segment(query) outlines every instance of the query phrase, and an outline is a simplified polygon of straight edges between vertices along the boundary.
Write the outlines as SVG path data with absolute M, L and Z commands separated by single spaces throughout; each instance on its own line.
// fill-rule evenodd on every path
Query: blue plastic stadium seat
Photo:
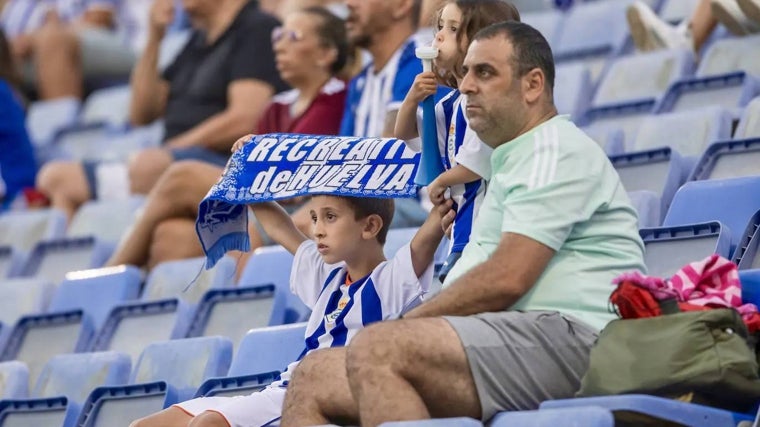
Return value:
M 585 407 L 583 408 L 568 408 L 544 409 L 536 411 L 502 412 L 496 415 L 489 424 L 492 427 L 553 427 L 557 426 L 572 427 L 615 427 L 615 422 L 614 417 L 610 411 L 606 409 L 595 407 Z
M 611 126 L 599 125 L 593 125 L 581 128 L 585 133 L 601 147 L 604 149 L 605 153 L 611 156 L 614 155 L 623 154 L 625 150 L 625 135 L 622 128 L 610 125 Z
M 143 205 L 145 200 L 144 196 L 133 196 L 126 199 L 95 201 L 88 201 L 80 207 L 72 219 L 66 233 L 67 237 L 80 237 L 93 235 L 106 242 L 118 242 L 124 233 L 134 221 L 136 213 Z
M 755 36 L 741 37 L 737 38 L 731 37 L 718 40 L 709 47 L 705 53 L 696 73 L 697 77 L 704 77 L 724 74 L 736 71 L 744 71 L 751 75 L 760 76 L 760 59 L 757 54 L 757 46 L 760 45 L 760 36 L 754 35 Z
M 129 108 L 131 96 L 131 88 L 127 85 L 122 86 L 111 87 L 94 91 L 85 100 L 79 120 L 79 123 L 86 125 L 101 124 L 114 128 L 122 128 L 128 124 Z
M 689 179 L 690 181 L 696 180 L 725 179 L 760 175 L 760 138 L 733 140 L 717 142 L 710 145 L 700 158 Z
M 539 30 L 553 48 L 557 43 L 556 36 L 561 30 L 563 23 L 564 14 L 558 10 L 552 9 L 536 11 L 530 11 L 523 13 L 523 9 L 519 9 L 521 21 L 526 23 Z M 538 3 L 534 1 L 531 3 Z
M 82 405 L 93 387 L 104 385 L 116 385 L 125 384 L 129 378 L 130 370 L 130 361 L 127 355 L 111 352 L 104 353 L 68 354 L 53 357 L 45 367 L 29 399 L 4 400 L 0 402 L 0 418 L 3 426 L 21 425 L 32 426 L 74 426 Z
M 660 225 L 662 216 L 661 211 L 661 200 L 659 195 L 651 191 L 641 190 L 627 192 L 632 204 L 638 215 L 638 228 L 646 228 L 657 227 Z
M 691 75 L 695 69 L 694 54 L 687 50 L 672 49 L 656 51 L 619 57 L 613 62 L 602 79 L 593 98 L 592 106 L 596 107 L 627 102 L 659 99 L 673 82 Z
M 667 210 L 675 193 L 685 181 L 690 169 L 688 163 L 684 162 L 680 155 L 669 148 L 661 148 L 648 151 L 611 156 L 610 160 L 617 171 L 624 188 L 629 192 L 640 191 L 651 191 L 660 198 L 660 216 L 662 217 Z
M 23 362 L 17 361 L 9 361 L 5 362 L 0 362 L 0 399 L 20 399 L 28 397 L 29 381 L 29 372 L 27 366 Z
M 63 236 L 66 228 L 67 220 L 66 215 L 61 211 L 57 209 L 44 209 L 42 210 L 37 210 L 18 212 L 11 212 L 0 215 L 0 246 L 11 246 L 25 252 L 31 251 L 37 243 L 43 240 L 49 240 L 59 238 Z
M 718 221 L 731 232 L 731 238 L 732 254 L 739 241 L 742 232 L 747 225 L 750 219 L 760 208 L 760 177 L 746 177 L 721 180 L 698 181 L 686 182 L 676 194 L 667 213 L 663 222 L 663 226 L 671 226 L 713 221 Z
M 11 246 L 2 246 L 0 249 L 0 279 L 12 277 L 19 275 L 23 266 L 25 256 L 19 250 L 15 249 Z
M 716 221 L 707 223 L 679 226 L 653 228 L 639 230 L 645 245 L 645 262 L 649 275 L 669 278 L 679 269 L 688 263 L 701 260 L 714 253 L 730 259 L 730 232 L 724 231 L 720 223 Z
M 384 248 L 385 257 L 389 259 L 395 256 L 398 250 L 403 246 L 411 242 L 411 241 L 417 232 L 418 228 L 411 227 L 409 228 L 395 228 L 389 230 Z
M 286 318 L 285 323 L 290 323 L 304 321 L 308 318 L 310 311 L 297 296 L 290 291 L 290 276 L 293 259 L 292 255 L 280 246 L 270 246 L 257 249 L 248 261 L 237 286 L 250 286 L 266 284 L 276 284 L 275 295 L 282 294 L 286 296 Z
M 7 279 L 0 281 L 0 349 L 2 347 L 9 336 L 13 326 L 19 318 L 25 315 L 41 313 L 45 312 L 54 292 L 55 288 L 52 283 L 36 279 Z
M 735 427 L 741 421 L 752 421 L 752 417 L 710 407 L 682 402 L 676 400 L 644 395 L 622 395 L 616 396 L 582 398 L 547 401 L 540 404 L 540 410 L 563 408 L 577 408 L 585 410 L 589 410 L 593 407 L 603 408 L 612 411 L 616 419 L 627 420 L 643 414 L 659 419 L 670 421 L 679 425 L 694 427 Z
M 224 337 L 204 337 L 169 341 L 152 344 L 145 349 L 133 370 L 129 386 L 98 387 L 92 392 L 84 404 L 77 426 L 104 426 L 123 425 L 191 397 L 199 385 L 208 378 L 223 376 L 228 370 L 232 356 L 232 342 Z
M 557 34 L 554 55 L 557 63 L 573 61 L 581 61 L 587 64 L 591 70 L 592 80 L 596 81 L 601 74 L 608 58 L 619 53 L 624 46 L 627 34 L 627 27 L 625 15 L 626 2 L 607 1 L 603 2 L 598 1 L 586 3 L 580 3 L 574 6 L 567 14 L 561 29 Z M 606 25 L 598 25 L 602 21 Z
M 760 307 L 760 269 L 754 269 L 750 270 L 740 270 L 739 274 L 742 287 L 742 299 L 744 303 L 752 303 L 759 307 Z
M 81 107 L 81 103 L 79 99 L 72 97 L 49 100 L 37 101 L 30 104 L 27 114 L 26 125 L 33 143 L 38 148 L 51 144 L 60 130 L 72 125 L 76 122 Z
M 280 325 L 284 323 L 286 314 L 286 300 L 285 296 L 275 299 L 275 285 L 263 285 L 265 286 L 241 287 L 226 289 L 212 289 L 205 294 L 198 306 L 189 329 L 188 336 L 200 336 L 219 335 L 229 337 L 236 346 L 249 329 L 263 327 L 269 325 Z M 276 299 L 280 304 L 275 304 Z
M 664 97 L 660 100 L 655 108 L 656 113 L 689 111 L 703 108 L 708 105 L 729 109 L 736 118 L 740 116 L 742 110 L 752 99 L 760 94 L 760 79 L 741 71 L 714 76 L 689 78 L 680 80 L 671 85 Z
M 700 0 L 664 0 L 662 3 L 658 13 L 661 19 L 671 23 L 678 23 L 685 19 L 689 18 L 696 7 Z
M 730 139 L 732 130 L 732 116 L 728 110 L 718 107 L 707 107 L 692 111 L 651 116 L 643 120 L 632 144 L 628 146 L 630 152 L 643 151 L 667 146 L 678 152 L 682 156 L 689 159 L 692 167 L 708 146 L 713 142 Z M 684 179 L 688 176 L 690 170 L 685 173 Z
M 655 106 L 655 101 L 651 100 L 623 103 L 588 109 L 584 115 L 577 120 L 578 125 L 587 128 L 591 127 L 603 130 L 619 130 L 623 132 L 623 151 L 628 151 L 625 146 L 632 143 L 643 120 L 651 115 Z
M 39 242 L 29 256 L 21 271 L 19 276 L 40 278 L 55 283 L 60 283 L 66 276 L 70 272 L 97 268 L 102 266 L 110 256 L 114 247 L 113 243 L 104 242 L 93 236 L 85 237 L 64 238 Z
M 760 211 L 758 211 L 750 220 L 740 239 L 732 260 L 738 265 L 739 269 L 760 269 L 760 254 L 758 254 L 760 247 Z
M 147 345 L 154 342 L 186 337 L 199 300 L 207 289 L 219 289 L 229 285 L 235 269 L 235 262 L 230 258 L 223 258 L 212 270 L 203 270 L 203 258 L 193 258 L 185 260 L 171 261 L 160 264 L 153 269 L 148 277 L 140 300 L 117 305 L 111 311 L 105 323 L 93 340 L 91 349 L 100 351 L 111 350 L 125 352 L 135 360 Z
M 227 396 L 247 394 L 264 387 L 273 381 L 276 377 L 276 373 L 284 371 L 288 364 L 295 361 L 305 349 L 304 338 L 306 327 L 306 323 L 298 323 L 289 325 L 252 329 L 245 336 L 239 346 L 226 377 L 208 379 L 201 385 L 196 393 L 196 397 L 205 396 Z
M 756 97 L 747 105 L 736 129 L 734 136 L 735 139 L 752 138 L 760 137 L 760 97 Z
M 569 114 L 571 118 L 576 119 L 582 115 L 588 107 L 589 101 L 593 93 L 593 86 L 591 78 L 591 74 L 587 66 L 582 63 L 569 63 L 556 66 L 554 97 L 555 106 L 560 114 Z
M 98 160 L 98 153 L 102 150 L 106 149 L 105 142 L 113 135 L 121 133 L 101 123 L 95 123 L 93 124 L 79 124 L 70 126 L 60 131 L 53 146 L 45 152 L 45 159 L 50 160 L 54 159 L 79 160 L 93 161 Z
M 387 422 L 380 424 L 380 427 L 482 427 L 483 424 L 479 421 L 469 418 L 460 418 L 434 419 L 429 420 L 392 422 Z
M 140 272 L 133 267 L 116 267 L 104 269 L 80 272 L 63 282 L 56 291 L 48 308 L 48 314 L 29 315 L 21 317 L 16 324 L 2 353 L 2 360 L 20 360 L 28 364 L 31 380 L 35 381 L 42 367 L 52 355 L 86 351 L 94 333 L 102 324 L 111 308 L 116 304 L 136 297 L 140 287 Z

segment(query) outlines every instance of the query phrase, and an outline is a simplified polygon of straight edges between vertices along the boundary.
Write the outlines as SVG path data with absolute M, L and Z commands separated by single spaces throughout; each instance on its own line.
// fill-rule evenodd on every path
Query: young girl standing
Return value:
M 441 273 L 442 282 L 468 242 L 473 222 L 486 188 L 487 180 L 491 177 L 490 157 L 492 149 L 479 140 L 476 134 L 469 128 L 465 114 L 466 98 L 456 89 L 464 76 L 463 61 L 470 41 L 478 31 L 492 24 L 509 20 L 520 21 L 519 13 L 512 4 L 503 0 L 448 0 L 434 16 L 437 31 L 432 45 L 438 49 L 438 56 L 433 61 L 433 71 L 418 74 L 398 113 L 395 128 L 395 137 L 406 141 L 411 148 L 419 151 L 421 147 L 417 123 L 417 111 L 419 103 L 435 93 L 439 84 L 455 89 L 437 103 L 435 108 L 439 150 L 445 171 L 427 187 L 431 202 L 436 205 L 444 202 L 446 189 L 450 189 L 450 195 L 455 204 L 456 215 L 451 233 L 452 243 L 449 256 Z

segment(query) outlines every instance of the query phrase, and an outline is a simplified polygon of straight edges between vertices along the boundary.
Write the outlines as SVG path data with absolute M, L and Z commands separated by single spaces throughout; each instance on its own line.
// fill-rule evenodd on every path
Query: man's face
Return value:
M 347 34 L 350 42 L 357 46 L 364 48 L 368 48 L 374 43 L 376 35 L 388 26 L 394 20 L 392 12 L 395 1 L 389 0 L 346 0 L 346 5 L 348 9 L 349 13 L 346 23 Z
M 516 137 L 525 121 L 527 105 L 524 101 L 521 79 L 516 76 L 511 61 L 514 52 L 511 44 L 502 34 L 492 38 L 477 40 L 470 45 L 464 61 L 465 75 L 459 86 L 460 91 L 467 96 L 466 112 L 470 126 L 482 141 L 492 147 L 496 147 Z

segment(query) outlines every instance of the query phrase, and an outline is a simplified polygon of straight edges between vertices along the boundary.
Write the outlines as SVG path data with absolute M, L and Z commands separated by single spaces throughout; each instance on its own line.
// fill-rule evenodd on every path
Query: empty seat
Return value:
M 685 19 L 689 18 L 694 10 L 697 6 L 700 0 L 664 0 L 660 8 L 659 13 L 660 18 L 668 22 L 674 23 L 678 23 Z
M 661 207 L 661 199 L 655 192 L 642 190 L 640 191 L 632 191 L 628 192 L 628 195 L 634 208 L 637 212 L 638 216 L 638 228 L 649 228 L 659 226 L 662 218 Z
M 645 101 L 624 103 L 595 108 L 588 109 L 584 115 L 578 120 L 578 124 L 586 128 L 594 128 L 600 131 L 621 130 L 623 135 L 623 149 L 627 151 L 627 145 L 632 143 L 643 120 L 652 114 L 656 103 L 650 99 Z
M 699 77 L 704 77 L 724 74 L 736 71 L 744 71 L 751 75 L 760 76 L 760 58 L 757 54 L 757 46 L 760 45 L 760 35 L 736 38 L 725 38 L 717 41 L 711 45 L 705 53 L 696 74 Z
M 158 147 L 163 139 L 164 129 L 162 122 L 156 122 L 147 126 L 132 128 L 123 133 L 110 133 L 105 139 L 100 141 L 98 149 L 88 152 L 84 158 L 95 161 L 108 162 L 127 162 L 131 156 L 140 150 Z
M 67 221 L 66 216 L 63 212 L 57 209 L 44 209 L 40 210 L 7 213 L 0 215 L 0 246 L 12 246 L 26 252 L 30 252 L 39 241 L 53 239 L 62 237 L 65 231 Z
M 79 414 L 81 405 L 94 387 L 104 385 L 116 385 L 125 384 L 129 379 L 131 363 L 127 355 L 111 352 L 101 353 L 67 354 L 55 356 L 46 365 L 29 399 L 11 401 L 11 404 L 0 407 L 0 418 L 5 426 L 17 425 L 32 426 L 73 426 Z
M 4 400 L 9 399 L 19 399 L 28 397 L 29 381 L 29 374 L 28 369 L 25 363 L 18 361 L 9 361 L 5 362 L 0 362 L 0 399 Z
M 557 45 L 556 35 L 561 31 L 561 26 L 563 23 L 564 14 L 558 10 L 554 9 L 550 9 L 537 11 L 530 11 L 523 13 L 522 9 L 518 9 L 522 12 L 520 14 L 521 21 L 526 23 L 539 30 L 552 47 Z
M 622 154 L 625 150 L 624 133 L 622 129 L 614 126 L 594 125 L 589 126 L 581 128 L 589 137 L 600 145 L 608 155 L 613 155 Z
M 667 146 L 678 152 L 682 156 L 688 158 L 693 166 L 708 146 L 715 141 L 730 139 L 732 127 L 732 117 L 728 111 L 719 107 L 708 107 L 693 111 L 674 113 L 651 116 L 642 121 L 640 128 L 633 143 L 629 146 L 629 151 L 643 151 Z
M 755 97 L 746 107 L 737 127 L 734 137 L 736 139 L 751 138 L 760 137 L 760 97 Z
M 63 130 L 58 134 L 52 154 L 48 154 L 47 158 L 94 161 L 98 159 L 98 153 L 102 150 L 106 149 L 105 142 L 114 131 L 105 125 L 101 124 L 94 124 L 90 125 L 77 125 Z
M 585 111 L 588 106 L 591 97 L 593 93 L 593 86 L 591 78 L 591 74 L 587 66 L 582 63 L 571 63 L 569 64 L 561 64 L 556 67 L 554 94 L 554 102 L 557 109 L 560 114 L 569 114 L 574 119 L 580 117 Z
M 93 235 L 106 242 L 118 242 L 124 233 L 134 221 L 136 213 L 144 203 L 144 197 L 134 196 L 128 199 L 99 201 L 90 201 L 82 205 L 77 211 L 71 222 L 67 231 L 67 237 L 88 236 Z
M 133 371 L 129 386 L 98 387 L 90 395 L 84 405 L 77 425 L 96 426 L 123 425 L 193 396 L 196 389 L 207 378 L 224 376 L 228 370 L 232 356 L 232 344 L 228 339 L 220 337 L 203 337 L 155 343 L 148 346 L 142 354 Z
M 146 301 L 168 298 L 181 298 L 192 303 L 197 303 L 207 290 L 214 288 L 225 288 L 233 285 L 236 263 L 232 257 L 224 257 L 211 269 L 205 270 L 205 257 L 197 257 L 188 259 L 163 262 L 152 269 L 146 280 L 146 287 L 141 298 Z
M 385 257 L 389 259 L 395 256 L 398 250 L 405 245 L 411 242 L 418 230 L 418 228 L 411 227 L 409 228 L 397 228 L 389 230 L 384 247 L 384 251 Z
M 197 308 L 188 332 L 188 336 L 209 336 L 218 335 L 225 336 L 231 339 L 234 345 L 237 345 L 249 329 L 263 327 L 269 325 L 275 326 L 283 324 L 285 320 L 286 297 L 280 298 L 279 310 L 273 310 L 275 299 L 275 285 L 264 285 L 266 286 L 241 287 L 226 289 L 211 289 L 204 296 Z
M 655 113 L 689 111 L 703 108 L 708 105 L 725 108 L 731 110 L 735 117 L 739 117 L 743 108 L 755 97 L 760 95 L 760 79 L 741 71 L 731 73 L 706 77 L 698 77 L 679 80 L 671 86 L 655 108 Z
M 286 318 L 285 323 L 290 323 L 307 320 L 310 311 L 297 296 L 290 291 L 290 275 L 293 259 L 292 255 L 280 246 L 270 246 L 257 249 L 248 261 L 237 286 L 250 286 L 274 283 L 276 287 L 275 295 L 286 295 Z
M 609 157 L 611 162 L 615 168 L 625 189 L 629 192 L 646 191 L 654 193 L 660 201 L 659 211 L 661 216 L 666 212 L 674 195 L 680 186 L 684 183 L 690 168 L 681 158 L 678 154 L 669 148 L 662 148 L 654 150 L 628 154 L 623 154 Z M 662 218 L 657 218 L 658 223 Z
M 582 408 L 568 408 L 544 409 L 537 411 L 526 411 L 504 412 L 498 414 L 494 417 L 489 425 L 492 427 L 552 427 L 562 425 L 566 425 L 570 419 L 575 425 L 586 427 L 615 427 L 615 420 L 611 411 L 607 409 L 594 407 L 584 407 Z
M 603 408 L 613 412 L 616 420 L 627 421 L 624 425 L 642 425 L 642 414 L 656 418 L 660 423 L 656 425 L 679 425 L 697 427 L 738 426 L 743 421 L 752 422 L 753 417 L 748 415 L 734 413 L 724 410 L 680 401 L 673 399 L 644 395 L 629 394 L 628 395 L 567 399 L 545 401 L 540 406 L 540 410 L 567 408 L 576 408 L 584 410 L 593 410 L 593 408 Z
M 760 223 L 760 211 L 758 211 L 750 220 L 740 239 L 732 260 L 738 265 L 739 269 L 760 269 L 760 254 L 757 253 L 760 248 Z
M 730 233 L 723 230 L 719 221 L 690 225 L 644 229 L 639 231 L 645 245 L 645 262 L 649 275 L 659 277 L 671 277 L 676 271 L 690 262 L 699 261 L 712 254 L 717 254 L 730 259 L 730 246 L 731 240 Z
M 31 103 L 27 113 L 26 125 L 31 140 L 35 146 L 46 146 L 52 143 L 59 131 L 75 123 L 82 103 L 76 98 L 71 97 L 50 100 L 38 101 Z
M 91 349 L 99 351 L 112 350 L 126 353 L 136 359 L 146 346 L 154 342 L 186 337 L 199 299 L 203 297 L 205 290 L 228 287 L 234 275 L 235 263 L 231 258 L 224 258 L 213 268 L 209 270 L 203 269 L 205 259 L 201 258 L 165 262 L 156 266 L 148 277 L 140 301 L 134 301 L 114 306 L 104 324 L 93 340 Z
M 0 321 L 2 324 L 1 334 L 5 335 L 6 330 L 9 332 L 20 316 L 31 314 L 42 313 L 46 310 L 55 289 L 53 283 L 42 280 L 18 278 L 19 279 L 8 279 L 0 281 Z
M 557 62 L 581 60 L 589 66 L 594 82 L 598 78 L 608 57 L 620 51 L 627 35 L 627 27 L 625 15 L 626 2 L 606 1 L 599 1 L 595 2 L 580 3 L 573 7 L 567 14 L 561 29 L 556 36 L 556 48 L 554 52 Z
M 720 221 L 723 226 L 727 227 L 732 237 L 732 253 L 737 245 L 742 232 L 746 227 L 750 219 L 760 208 L 760 177 L 745 177 L 720 180 L 696 181 L 688 182 L 682 186 L 676 194 L 666 215 L 663 222 L 663 226 L 671 226 L 713 221 Z
M 21 271 L 20 275 L 24 277 L 34 277 L 50 281 L 57 284 L 61 282 L 69 272 L 91 269 L 101 267 L 107 260 L 113 250 L 114 244 L 105 243 L 92 236 L 88 237 L 62 238 L 38 243 L 28 258 Z
M 198 389 L 195 397 L 206 396 L 229 396 L 247 394 L 264 387 L 276 377 L 272 375 L 261 375 L 272 372 L 281 372 L 301 355 L 305 349 L 304 339 L 306 328 L 305 323 L 253 329 L 248 332 L 242 340 L 236 353 L 226 377 L 208 379 Z
M 128 123 L 129 109 L 131 94 L 130 86 L 117 86 L 98 90 L 91 93 L 85 100 L 79 122 L 86 125 L 95 124 L 104 124 L 111 127 L 119 128 L 124 126 Z
M 12 246 L 4 246 L 0 248 L 0 279 L 16 276 L 20 274 L 24 261 L 24 255 L 19 250 L 15 250 Z
M 640 54 L 636 54 L 617 58 L 606 72 L 600 83 L 592 102 L 592 106 L 597 106 L 648 99 L 656 99 L 662 96 L 672 83 L 691 74 L 694 68 L 694 54 L 687 50 L 661 50 Z
M 721 179 L 760 175 L 760 138 L 751 139 L 717 142 L 709 146 L 705 152 L 700 158 L 689 179 L 690 180 L 698 180 Z
M 58 354 L 86 351 L 93 334 L 102 324 L 111 308 L 118 303 L 130 299 L 136 298 L 140 284 L 140 272 L 133 267 L 118 267 L 78 273 L 80 277 L 69 278 L 59 286 L 49 305 L 47 314 L 28 315 L 20 318 L 13 329 L 2 353 L 2 360 L 18 360 L 28 363 L 31 381 L 35 381 L 42 367 L 51 356 Z

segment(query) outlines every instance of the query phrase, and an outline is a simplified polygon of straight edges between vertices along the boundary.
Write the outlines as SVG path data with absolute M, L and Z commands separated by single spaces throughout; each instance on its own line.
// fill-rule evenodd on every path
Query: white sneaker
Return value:
M 736 0 L 710 0 L 711 10 L 716 19 L 728 29 L 732 34 L 741 36 L 760 32 L 760 25 L 749 20 L 740 8 Z
M 675 27 L 663 21 L 644 3 L 638 0 L 627 8 L 627 18 L 632 37 L 638 50 L 643 51 L 649 51 L 663 49 L 688 48 L 693 51 L 693 42 L 684 32 L 680 31 Z
M 760 24 L 760 0 L 737 0 L 738 4 L 740 8 L 749 19 L 752 19 L 756 23 Z

